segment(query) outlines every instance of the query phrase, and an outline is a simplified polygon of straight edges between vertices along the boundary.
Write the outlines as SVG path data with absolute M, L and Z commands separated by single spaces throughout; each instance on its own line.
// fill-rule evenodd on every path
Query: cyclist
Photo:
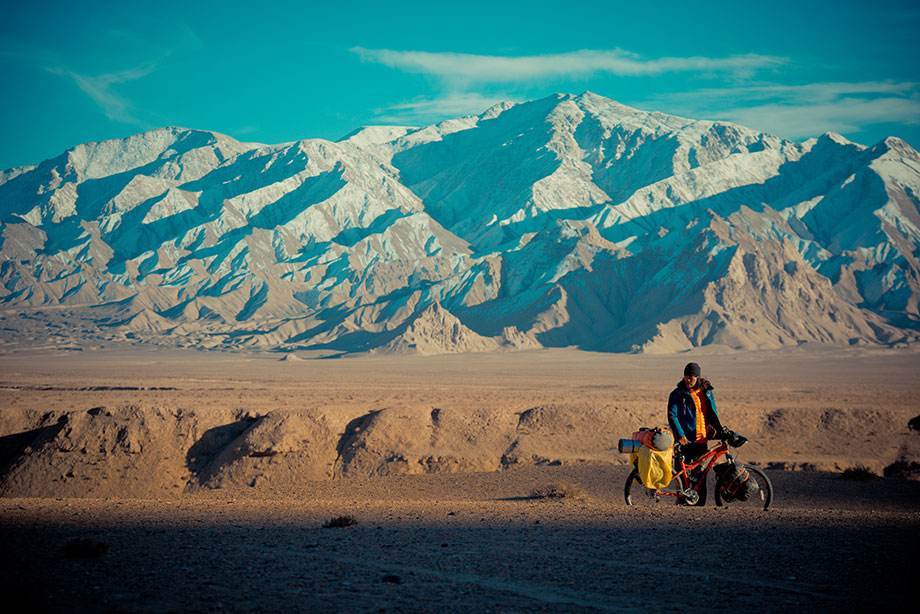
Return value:
M 692 362 L 685 365 L 683 377 L 669 396 L 668 405 L 668 421 L 672 432 L 681 445 L 681 452 L 687 461 L 695 460 L 708 450 L 707 441 L 717 437 L 724 431 L 718 415 L 712 385 L 709 381 L 701 377 L 701 368 L 699 364 Z

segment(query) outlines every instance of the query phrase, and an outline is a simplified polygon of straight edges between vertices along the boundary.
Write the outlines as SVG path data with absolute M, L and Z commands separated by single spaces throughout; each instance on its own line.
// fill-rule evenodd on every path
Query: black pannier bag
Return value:
M 746 501 L 750 498 L 757 495 L 759 491 L 759 486 L 745 467 L 734 463 L 723 463 L 713 468 L 717 475 L 717 486 L 722 500 L 726 502 L 739 501 Z

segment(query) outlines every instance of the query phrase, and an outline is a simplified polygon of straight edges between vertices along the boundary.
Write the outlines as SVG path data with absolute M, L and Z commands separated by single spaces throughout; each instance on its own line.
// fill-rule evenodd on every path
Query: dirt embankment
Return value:
M 314 410 L 195 412 L 190 410 L 127 406 L 62 412 L 9 409 L 0 415 L 0 495 L 26 497 L 165 497 L 205 489 L 284 491 L 288 485 L 345 478 L 432 473 L 490 472 L 529 466 L 626 462 L 616 451 L 616 438 L 628 435 L 639 424 L 654 424 L 656 416 L 622 410 L 546 405 L 519 411 L 392 408 L 352 414 Z M 839 470 L 862 463 L 878 473 L 899 461 L 902 467 L 920 459 L 920 432 L 907 426 L 912 417 L 893 410 L 777 409 L 739 414 L 732 426 L 750 437 L 752 442 L 738 452 L 743 459 L 773 468 Z

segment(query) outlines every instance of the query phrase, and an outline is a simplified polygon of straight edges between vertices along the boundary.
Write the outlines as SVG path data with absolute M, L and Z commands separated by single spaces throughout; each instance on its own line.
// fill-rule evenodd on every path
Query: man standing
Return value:
M 668 405 L 668 415 L 669 425 L 675 437 L 681 443 L 683 456 L 688 460 L 696 459 L 708 450 L 707 441 L 722 432 L 722 426 L 717 411 L 713 391 L 713 387 L 709 381 L 701 377 L 701 367 L 696 363 L 691 362 L 685 366 L 683 378 L 669 396 Z

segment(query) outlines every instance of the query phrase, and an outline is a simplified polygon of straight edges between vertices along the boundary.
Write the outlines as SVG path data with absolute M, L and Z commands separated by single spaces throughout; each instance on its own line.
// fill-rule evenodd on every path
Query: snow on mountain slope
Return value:
M 137 338 L 146 342 L 209 347 L 325 348 L 334 351 L 445 352 L 574 345 L 604 351 L 675 351 L 710 343 L 740 348 L 771 348 L 808 342 L 893 344 L 916 341 L 920 327 L 920 155 L 896 137 L 866 148 L 831 133 L 799 144 L 724 122 L 701 121 L 642 111 L 589 92 L 493 106 L 481 114 L 422 127 L 366 126 L 335 142 L 311 139 L 276 145 L 246 144 L 212 132 L 163 128 L 122 139 L 79 145 L 42 164 L 0 172 L 0 304 L 7 343 L 30 343 L 29 339 Z

